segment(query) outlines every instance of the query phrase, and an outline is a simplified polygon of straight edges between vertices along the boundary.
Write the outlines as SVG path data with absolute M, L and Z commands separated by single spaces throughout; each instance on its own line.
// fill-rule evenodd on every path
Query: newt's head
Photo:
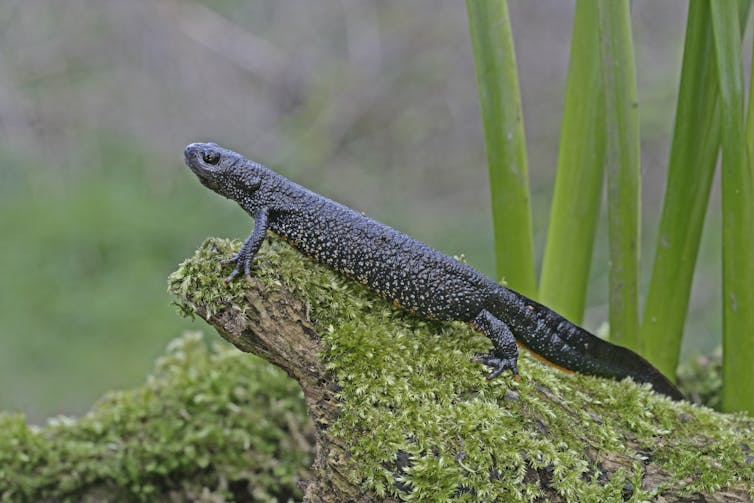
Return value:
M 214 143 L 192 143 L 186 147 L 184 152 L 186 165 L 196 174 L 202 184 L 221 195 L 236 201 L 244 207 L 251 203 L 255 192 L 260 188 L 266 168 Z

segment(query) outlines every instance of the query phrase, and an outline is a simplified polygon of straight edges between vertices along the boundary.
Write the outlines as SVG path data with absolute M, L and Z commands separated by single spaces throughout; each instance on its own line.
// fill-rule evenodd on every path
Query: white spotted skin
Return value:
M 351 209 L 292 184 L 286 187 L 286 201 L 296 201 L 278 210 L 270 209 L 269 229 L 285 238 L 300 251 L 365 284 L 389 300 L 428 318 L 446 320 L 472 321 L 487 304 L 491 303 L 495 294 L 501 287 L 471 268 L 392 228 L 367 217 Z

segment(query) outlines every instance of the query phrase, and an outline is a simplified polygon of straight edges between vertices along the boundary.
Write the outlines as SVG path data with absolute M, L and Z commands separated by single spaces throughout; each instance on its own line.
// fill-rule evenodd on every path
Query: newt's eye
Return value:
M 210 151 L 205 150 L 202 154 L 203 160 L 206 163 L 212 165 L 217 165 L 220 159 L 220 155 L 217 151 L 209 150 Z

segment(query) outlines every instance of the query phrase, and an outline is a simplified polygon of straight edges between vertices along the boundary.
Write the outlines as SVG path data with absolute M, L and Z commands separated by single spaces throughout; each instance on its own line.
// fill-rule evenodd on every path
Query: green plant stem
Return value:
M 696 259 L 716 163 L 720 137 L 720 116 L 717 79 L 711 26 L 709 22 L 710 2 L 690 2 L 684 54 L 665 194 L 654 262 L 641 329 L 642 354 L 667 376 L 673 377 L 676 372 Z
M 751 251 L 750 243 L 754 232 L 754 175 L 748 151 L 744 122 L 744 97 L 740 45 L 739 18 L 738 5 L 726 2 L 711 2 L 711 14 L 722 109 L 722 140 L 723 278 L 723 388 L 722 405 L 724 410 L 746 410 L 754 412 L 754 287 L 754 255 Z
M 597 0 L 577 0 L 575 9 L 570 60 L 566 89 L 557 171 L 540 283 L 539 300 L 575 323 L 582 323 L 595 233 L 599 217 L 606 140 L 605 123 L 605 100 L 599 41 L 599 27 L 594 21 L 598 16 Z
M 479 1 L 467 0 L 467 7 L 485 137 L 490 181 L 495 242 L 496 270 L 499 278 L 503 277 L 509 286 L 531 297 L 536 297 L 536 286 L 533 255 L 533 243 L 525 140 L 514 49 L 507 6 L 504 0 Z
M 609 287 L 609 315 L 611 339 L 632 349 L 638 349 L 638 298 L 640 171 L 637 92 L 629 7 L 628 0 L 599 2 L 600 45 L 605 86 L 606 105 L 608 210 L 610 262 Z
M 750 163 L 754 160 L 754 100 L 751 99 L 754 95 L 754 79 L 750 78 L 749 97 L 748 104 L 747 117 L 746 132 L 747 150 Z M 748 16 L 749 9 L 751 2 L 749 1 L 743 2 L 745 6 L 742 10 L 742 15 L 741 20 L 742 32 L 745 28 L 746 24 L 745 20 Z M 754 65 L 754 51 L 752 51 L 752 55 L 751 64 Z M 750 68 L 754 68 L 754 66 L 750 66 Z

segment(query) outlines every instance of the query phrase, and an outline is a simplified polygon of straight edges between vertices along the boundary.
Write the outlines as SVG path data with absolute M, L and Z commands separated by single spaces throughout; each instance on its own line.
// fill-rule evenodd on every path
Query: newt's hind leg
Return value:
M 487 375 L 487 379 L 492 379 L 501 373 L 506 370 L 511 370 L 514 376 L 518 376 L 517 365 L 518 349 L 514 335 L 508 326 L 503 322 L 486 310 L 482 310 L 479 314 L 472 322 L 472 326 L 483 333 L 490 338 L 493 344 L 494 348 L 492 352 L 487 354 L 478 354 L 473 357 L 471 361 L 475 363 L 479 363 L 493 368 L 492 372 Z

